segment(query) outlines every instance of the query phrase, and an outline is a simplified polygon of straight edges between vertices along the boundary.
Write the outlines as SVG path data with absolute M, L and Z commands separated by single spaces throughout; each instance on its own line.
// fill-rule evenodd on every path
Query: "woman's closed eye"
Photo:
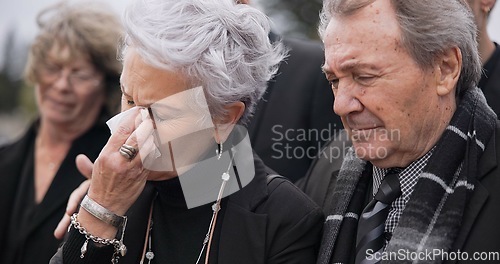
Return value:
M 132 98 L 128 98 L 125 94 L 122 93 L 122 101 L 126 106 L 131 108 L 135 106 L 135 102 Z
M 153 111 L 153 116 L 155 120 L 155 122 L 160 123 L 164 122 L 165 121 L 170 121 L 179 119 L 183 116 L 182 115 L 170 113 L 166 113 L 156 112 Z
M 169 120 L 176 120 L 188 115 L 187 111 L 189 110 L 182 108 L 168 104 L 156 103 L 150 107 L 154 118 L 156 122 L 161 122 Z

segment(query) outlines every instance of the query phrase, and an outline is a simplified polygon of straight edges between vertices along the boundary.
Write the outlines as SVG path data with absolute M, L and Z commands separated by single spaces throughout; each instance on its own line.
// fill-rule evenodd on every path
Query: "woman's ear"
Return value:
M 437 61 L 435 68 L 436 84 L 437 94 L 440 96 L 444 96 L 449 94 L 454 91 L 460 75 L 462 63 L 462 53 L 458 47 L 454 47 L 443 54 Z
M 494 6 L 496 1 L 496 0 L 481 0 L 480 3 L 481 10 L 488 15 Z
M 239 121 L 243 114 L 245 110 L 245 104 L 242 102 L 235 102 L 230 104 L 229 104 L 224 107 L 226 112 L 225 117 L 221 120 L 214 120 L 215 130 L 215 134 L 214 136 L 217 143 L 222 143 L 226 141 L 229 135 L 233 129 L 235 124 Z

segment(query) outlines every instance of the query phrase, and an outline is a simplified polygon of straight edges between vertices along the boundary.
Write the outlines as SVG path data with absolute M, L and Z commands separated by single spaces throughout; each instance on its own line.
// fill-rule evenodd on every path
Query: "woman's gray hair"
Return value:
M 239 122 L 244 124 L 251 115 L 258 101 L 265 91 L 268 82 L 276 72 L 280 61 L 284 58 L 286 53 L 282 44 L 278 42 L 271 44 L 268 36 L 270 29 L 269 20 L 263 13 L 247 5 L 236 4 L 234 0 L 219 0 L 215 1 L 193 0 L 138 0 L 127 8 L 124 17 L 124 24 L 127 35 L 124 45 L 124 53 L 128 45 L 133 46 L 144 60 L 150 65 L 185 75 L 192 86 L 203 86 L 209 108 L 214 118 L 223 118 L 225 112 L 224 105 L 240 101 L 245 104 L 245 111 Z
M 415 1 L 407 0 L 390 0 L 397 16 L 402 33 L 401 40 L 403 46 L 422 69 L 431 69 L 436 59 L 451 48 L 458 47 L 462 54 L 462 64 L 461 73 L 457 85 L 457 96 L 461 95 L 463 91 L 472 87 L 476 87 L 481 76 L 482 65 L 477 48 L 477 43 L 476 39 L 477 31 L 473 15 L 464 0 L 419 0 Z M 324 33 L 332 16 L 348 16 L 377 0 L 325 0 L 320 16 L 319 33 L 322 39 L 325 37 Z

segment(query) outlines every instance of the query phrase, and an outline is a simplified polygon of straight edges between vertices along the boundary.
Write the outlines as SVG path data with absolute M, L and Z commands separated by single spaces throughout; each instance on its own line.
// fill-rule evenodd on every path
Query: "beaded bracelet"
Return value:
M 74 213 L 71 217 L 71 225 L 83 235 L 85 236 L 86 240 L 81 248 L 81 253 L 80 258 L 84 258 L 87 251 L 87 245 L 89 240 L 91 240 L 95 243 L 100 244 L 106 246 L 113 245 L 114 249 L 114 253 L 110 262 L 116 264 L 121 256 L 125 256 L 127 249 L 123 242 L 124 234 L 127 222 L 126 218 L 121 233 L 121 240 L 115 239 L 111 239 L 101 238 L 93 235 L 87 231 L 85 227 L 81 226 L 81 223 L 77 219 L 79 213 Z

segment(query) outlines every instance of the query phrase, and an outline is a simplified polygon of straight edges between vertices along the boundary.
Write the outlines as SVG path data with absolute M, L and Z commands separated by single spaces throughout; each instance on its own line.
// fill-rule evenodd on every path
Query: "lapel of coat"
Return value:
M 478 171 L 479 171 L 478 176 L 477 183 L 475 184 L 475 188 L 465 212 L 461 228 L 452 248 L 455 250 L 463 248 L 465 242 L 470 232 L 476 218 L 480 212 L 488 197 L 489 193 L 486 188 L 482 185 L 481 180 L 485 177 L 494 176 L 489 174 L 493 169 L 497 167 L 497 157 L 499 154 L 500 149 L 496 145 L 496 141 L 500 139 L 499 129 L 498 125 L 491 140 L 487 145 L 483 154 L 479 162 Z
M 329 213 L 327 209 L 332 202 L 331 198 L 337 178 L 343 162 L 343 155 L 340 155 L 340 158 L 334 157 L 335 153 L 340 153 L 345 154 L 347 150 L 352 144 L 348 139 L 347 133 L 345 131 L 341 131 L 338 135 L 323 147 L 318 157 L 314 160 L 304 178 L 296 183 L 309 197 L 321 207 L 326 215 Z
M 74 141 L 72 145 L 54 178 L 54 179 L 38 209 L 36 214 L 25 234 L 28 235 L 48 218 L 53 217 L 58 209 L 66 206 L 68 198 L 75 188 L 76 189 L 86 178 L 77 170 L 75 163 L 76 156 L 83 153 L 86 154 L 93 162 L 97 157 L 109 136 L 107 128 L 103 124 L 99 124 Z
M 267 220 L 267 214 L 263 214 L 256 212 L 260 204 L 262 204 L 268 196 L 266 179 L 267 174 L 265 167 L 258 157 L 254 156 L 255 162 L 255 176 L 251 183 L 239 191 L 230 196 L 224 216 L 218 252 L 218 263 L 223 264 L 233 264 L 235 259 L 241 260 L 237 263 L 242 263 L 254 264 L 265 263 L 265 248 Z
M 26 232 L 27 235 L 34 230 L 48 218 L 54 215 L 59 208 L 64 207 L 67 203 L 68 198 L 74 189 L 75 189 L 86 179 L 78 171 L 74 163 L 77 154 L 73 146 L 70 151 L 62 163 L 51 184 L 42 202 L 38 206 L 36 215 L 33 218 Z
M 0 249 L 5 248 L 3 238 L 5 238 L 6 232 L 12 211 L 12 208 L 18 187 L 21 171 L 25 160 L 25 156 L 33 142 L 35 135 L 35 125 L 32 125 L 21 139 L 11 145 L 5 147 L 0 150 L 0 207 L 3 211 L 0 220 Z

